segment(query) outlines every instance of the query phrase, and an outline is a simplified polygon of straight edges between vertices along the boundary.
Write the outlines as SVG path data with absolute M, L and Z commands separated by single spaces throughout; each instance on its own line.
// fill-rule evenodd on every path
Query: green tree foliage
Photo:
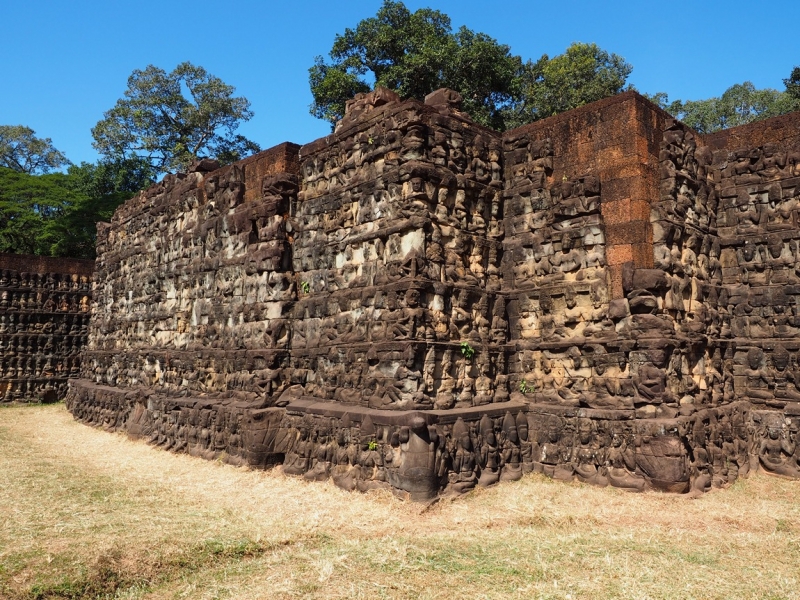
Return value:
M 99 221 L 110 221 L 116 208 L 140 190 L 154 183 L 152 168 L 143 158 L 133 157 L 115 162 L 105 161 L 69 166 L 66 184 L 75 194 L 75 200 L 59 217 L 48 222 L 41 236 L 41 241 L 47 253 L 54 256 L 66 256 L 88 258 L 95 258 L 96 226 Z
M 794 111 L 800 109 L 800 99 L 792 97 L 789 91 L 789 80 L 786 80 L 787 91 L 783 92 L 770 88 L 758 89 L 749 81 L 731 86 L 719 97 L 713 97 L 705 100 L 687 101 L 676 100 L 670 103 L 666 94 L 659 93 L 649 97 L 673 115 L 700 133 L 708 133 L 750 123 Z
M 37 138 L 33 129 L 20 125 L 13 126 L 3 125 L 0 129 L 0 167 L 5 167 L 18 172 L 30 174 L 44 173 L 61 168 L 69 163 L 66 157 L 54 147 L 50 138 Z
M 328 63 L 319 55 L 309 70 L 309 81 L 314 100 L 310 108 L 312 114 L 333 124 L 343 116 L 346 101 L 357 93 L 368 91 L 375 85 L 394 89 L 402 97 L 422 98 L 438 88 L 449 87 L 460 92 L 464 100 L 464 108 L 477 122 L 503 129 L 504 110 L 515 100 L 522 60 L 511 53 L 509 47 L 482 33 L 476 33 L 464 27 L 453 33 L 449 17 L 439 11 L 423 8 L 412 13 L 399 1 L 385 0 L 375 17 L 365 19 L 335 38 Z
M 783 80 L 786 89 L 786 93 L 792 98 L 800 102 L 800 66 L 795 66 L 788 78 Z
M 117 163 L 137 157 L 146 160 L 155 174 L 182 169 L 198 157 L 208 155 L 225 163 L 232 162 L 259 150 L 258 145 L 235 132 L 241 122 L 249 120 L 253 115 L 247 98 L 233 96 L 235 89 L 200 67 L 184 61 L 169 73 L 152 65 L 143 70 L 135 70 L 128 80 L 128 87 L 123 96 L 92 130 L 94 146 L 107 160 Z
M 535 62 L 527 61 L 521 77 L 520 101 L 514 109 L 516 126 L 561 113 L 621 92 L 625 89 L 625 83 L 633 68 L 618 54 L 610 54 L 594 44 L 576 42 L 569 46 L 565 53 L 551 58 L 546 53 Z
M 97 163 L 91 163 L 83 162 L 79 165 L 71 165 L 67 171 L 72 187 L 90 197 L 116 196 L 125 200 L 140 190 L 151 185 L 155 182 L 155 174 L 146 160 L 139 157 L 134 157 L 117 161 L 101 161 Z
M 17 171 L 4 167 L 0 167 L 0 252 L 35 254 L 48 254 L 41 237 L 47 223 L 62 216 L 67 208 L 78 201 L 77 195 L 66 183 L 67 176 L 62 173 L 35 175 Z
M 84 163 L 70 166 L 67 173 L 32 175 L 0 167 L 0 252 L 6 252 L 82 258 L 95 258 L 96 222 L 110 220 L 116 208 L 140 189 L 151 183 L 149 165 L 135 158 L 119 163 L 101 162 L 96 164 Z

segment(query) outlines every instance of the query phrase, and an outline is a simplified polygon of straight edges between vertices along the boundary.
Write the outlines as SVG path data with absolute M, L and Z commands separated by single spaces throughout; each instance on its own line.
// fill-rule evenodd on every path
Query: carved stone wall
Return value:
M 303 395 L 388 410 L 470 407 L 508 399 L 505 372 L 506 323 L 503 298 L 499 298 L 502 223 L 500 212 L 501 176 L 501 142 L 498 134 L 475 125 L 460 114 L 432 105 L 396 101 L 339 127 L 335 135 L 302 148 L 303 183 L 291 221 L 296 234 L 293 246 L 294 269 L 300 284 L 292 331 L 292 362 L 297 373 L 303 373 Z M 475 355 L 472 361 L 463 361 L 462 345 Z
M 704 139 L 635 93 L 627 93 L 503 134 L 478 126 L 460 111 L 458 94 L 440 89 L 420 103 L 381 90 L 354 98 L 334 133 L 301 148 L 287 143 L 221 170 L 207 160 L 124 204 L 99 234 L 96 300 L 81 379 L 72 384 L 67 406 L 82 421 L 136 435 L 169 449 L 256 466 L 281 463 L 286 472 L 335 482 L 346 489 L 385 487 L 417 500 L 466 490 L 531 472 L 636 490 L 650 488 L 696 493 L 728 484 L 758 465 L 786 475 L 797 470 L 799 385 L 794 385 L 799 342 L 795 321 L 800 239 L 795 213 L 800 123 L 797 114 Z
M 725 390 L 729 396 L 748 399 L 752 406 L 751 454 L 759 457 L 760 466 L 772 472 L 795 477 L 800 476 L 800 347 L 800 230 L 798 216 L 800 205 L 800 131 L 798 114 L 789 115 L 715 134 L 706 137 L 714 193 L 718 199 L 716 222 L 719 246 L 718 253 L 721 289 L 717 298 L 711 298 L 721 316 L 720 336 L 727 342 L 720 354 L 726 374 L 732 373 L 732 386 L 729 382 Z
M 236 433 L 241 412 L 232 407 L 259 405 L 281 391 L 290 372 L 280 369 L 287 361 L 288 334 L 285 325 L 295 294 L 286 217 L 297 190 L 297 176 L 283 172 L 295 164 L 298 146 L 285 143 L 245 161 L 221 169 L 212 161 L 200 161 L 187 174 L 171 175 L 125 204 L 115 214 L 111 224 L 100 227 L 98 234 L 96 304 L 82 378 L 70 396 L 81 400 L 72 409 L 82 417 L 109 427 L 124 427 L 133 434 L 145 435 L 174 449 L 184 448 L 200 454 L 225 450 L 230 462 L 245 461 L 241 435 Z M 246 193 L 248 180 L 258 189 L 258 194 Z M 224 445 L 218 437 L 224 431 Z
M 80 375 L 80 352 L 86 343 L 91 305 L 91 283 L 94 261 L 9 254 L 0 254 L 0 402 L 53 402 L 64 397 L 67 390 L 67 379 Z

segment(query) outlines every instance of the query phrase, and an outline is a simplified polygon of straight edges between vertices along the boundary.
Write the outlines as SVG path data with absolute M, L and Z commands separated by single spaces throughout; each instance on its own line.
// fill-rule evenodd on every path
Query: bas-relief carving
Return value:
M 419 104 L 382 91 L 357 97 L 333 135 L 302 149 L 299 176 L 275 173 L 260 182 L 260 197 L 246 203 L 243 169 L 209 164 L 166 179 L 125 205 L 99 234 L 96 303 L 81 378 L 71 389 L 68 405 L 78 419 L 112 429 L 123 429 L 168 449 L 258 466 L 281 462 L 287 472 L 353 489 L 387 487 L 414 499 L 464 491 L 538 471 L 560 479 L 639 490 L 651 488 L 694 493 L 728 485 L 757 465 L 782 475 L 797 469 L 798 321 L 797 150 L 774 145 L 723 154 L 680 123 L 667 119 L 659 135 L 659 197 L 649 198 L 653 268 L 624 267 L 621 297 L 611 297 L 606 225 L 601 208 L 605 182 L 591 169 L 556 175 L 559 142 L 517 130 L 501 136 L 472 123 L 459 109 L 459 95 L 443 89 Z
M 91 305 L 91 284 L 89 276 L 65 273 L 36 273 L 22 272 L 12 269 L 1 269 L 0 274 L 0 402 L 52 402 L 64 396 L 67 390 L 67 379 L 79 376 L 81 365 L 80 351 L 86 343 Z

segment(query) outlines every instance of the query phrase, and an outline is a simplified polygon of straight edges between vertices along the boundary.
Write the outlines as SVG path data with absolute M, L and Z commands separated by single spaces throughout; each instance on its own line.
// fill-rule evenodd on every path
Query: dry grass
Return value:
M 165 452 L 75 423 L 62 405 L 0 408 L 0 597 L 12 599 L 87 598 L 163 599 L 269 598 L 800 598 L 800 483 L 759 475 L 694 501 L 658 493 L 630 494 L 617 490 L 559 483 L 535 476 L 426 507 L 397 500 L 388 493 L 349 494 L 329 484 L 309 483 L 274 472 L 255 472 Z

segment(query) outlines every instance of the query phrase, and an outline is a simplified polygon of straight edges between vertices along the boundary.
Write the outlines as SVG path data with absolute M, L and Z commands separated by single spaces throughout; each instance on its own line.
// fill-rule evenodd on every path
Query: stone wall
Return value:
M 385 487 L 417 500 L 540 471 L 554 477 L 639 490 L 649 488 L 692 493 L 727 485 L 759 464 L 786 475 L 798 466 L 795 373 L 797 358 L 793 296 L 799 229 L 795 223 L 798 115 L 703 139 L 634 92 L 626 93 L 501 135 L 471 122 L 453 91 L 439 90 L 420 103 L 380 90 L 354 99 L 333 134 L 302 147 L 285 144 L 220 170 L 207 160 L 183 175 L 172 176 L 126 203 L 99 235 L 95 308 L 81 378 L 72 385 L 67 407 L 82 421 L 136 435 L 169 449 L 256 466 L 281 463 L 285 472 L 333 481 L 349 490 Z M 731 231 L 731 210 L 760 229 Z
M 91 282 L 94 261 L 10 254 L 0 254 L 0 402 L 53 402 L 64 397 L 67 390 L 67 379 L 80 375 L 80 352 L 86 342 L 91 304 Z
M 721 316 L 720 337 L 727 341 L 719 354 L 724 361 L 723 372 L 734 374 L 725 391 L 729 396 L 748 399 L 752 407 L 751 453 L 759 457 L 761 466 L 769 471 L 794 477 L 800 476 L 800 346 L 800 224 L 798 220 L 800 205 L 800 118 L 795 113 L 711 135 L 705 138 L 713 183 L 713 192 L 717 199 L 716 229 L 719 249 L 715 257 L 722 287 L 717 298 L 711 298 Z
M 303 395 L 388 410 L 470 407 L 509 399 L 504 379 L 506 331 L 504 301 L 499 297 L 502 222 L 499 213 L 501 188 L 501 142 L 497 133 L 478 127 L 457 113 L 412 101 L 396 101 L 339 127 L 335 135 L 302 148 L 303 183 L 292 219 L 294 229 L 293 264 L 300 286 L 292 330 L 292 364 L 303 379 Z M 462 346 L 475 359 L 463 362 Z

